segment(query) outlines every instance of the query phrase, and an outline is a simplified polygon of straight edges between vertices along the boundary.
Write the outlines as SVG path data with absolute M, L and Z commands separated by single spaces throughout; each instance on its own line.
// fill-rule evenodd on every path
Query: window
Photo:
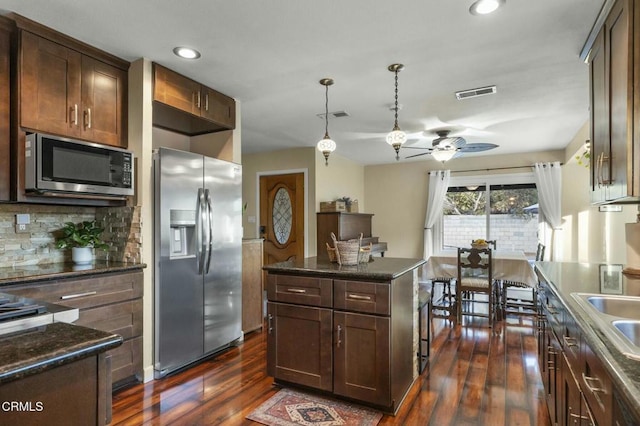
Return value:
M 530 258 L 535 258 L 539 229 L 538 196 L 532 173 L 521 175 L 496 175 L 485 177 L 452 178 L 443 209 L 443 215 L 439 228 L 436 232 L 436 249 L 449 249 L 457 247 L 468 247 L 473 239 L 483 238 L 496 241 L 497 250 L 522 250 Z

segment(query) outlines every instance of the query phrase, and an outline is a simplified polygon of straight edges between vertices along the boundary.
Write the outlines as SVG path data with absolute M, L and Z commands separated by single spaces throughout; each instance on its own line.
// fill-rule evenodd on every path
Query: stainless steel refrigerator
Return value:
M 154 284 L 154 376 L 158 378 L 227 347 L 242 337 L 241 322 L 241 281 L 242 231 L 241 166 L 239 165 L 189 152 L 160 148 L 154 152 L 155 197 L 154 202 L 155 269 Z

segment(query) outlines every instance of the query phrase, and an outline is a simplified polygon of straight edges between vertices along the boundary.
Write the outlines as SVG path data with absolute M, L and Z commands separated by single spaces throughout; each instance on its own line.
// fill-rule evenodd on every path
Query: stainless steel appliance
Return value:
M 134 194 L 133 182 L 134 172 L 133 154 L 123 149 L 85 142 L 39 133 L 34 133 L 26 135 L 25 146 L 25 188 L 27 192 L 48 195 L 61 193 L 98 195 L 116 198 L 123 198 Z
M 74 323 L 79 317 L 79 311 L 78 309 L 34 300 L 9 294 L 0 293 L 0 335 L 21 331 L 55 322 L 61 322 Z
M 197 154 L 164 148 L 154 151 L 155 199 L 154 203 L 155 269 L 154 317 L 155 321 L 154 376 L 158 378 L 227 347 L 242 337 L 241 322 L 241 245 L 242 233 L 241 166 Z

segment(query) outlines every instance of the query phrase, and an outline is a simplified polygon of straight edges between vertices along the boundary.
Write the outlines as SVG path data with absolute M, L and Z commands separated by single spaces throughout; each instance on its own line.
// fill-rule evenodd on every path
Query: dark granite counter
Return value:
M 607 336 L 571 295 L 576 292 L 600 294 L 605 293 L 611 293 L 613 289 L 602 289 L 600 283 L 600 269 L 598 264 L 550 262 L 536 262 L 536 270 L 551 286 L 551 290 L 555 292 L 567 310 L 575 319 L 582 331 L 583 336 L 593 351 L 602 361 L 613 381 L 621 396 L 635 413 L 636 418 L 640 418 L 640 361 L 629 359 L 616 349 L 612 342 Z M 619 295 L 640 296 L 640 278 L 634 278 L 623 276 L 621 286 L 615 293 Z
M 319 260 L 316 256 L 304 259 L 292 261 L 287 261 L 264 266 L 263 269 L 271 272 L 295 274 L 301 274 L 311 276 L 319 276 L 327 278 L 351 279 L 387 282 L 415 269 L 426 262 L 422 259 L 375 257 L 371 262 L 350 266 L 332 263 L 327 260 Z
M 28 266 L 0 268 L 0 287 L 7 285 L 23 284 L 31 282 L 53 280 L 68 278 L 75 278 L 94 275 L 117 272 L 123 272 L 141 269 L 146 267 L 146 264 L 140 263 L 135 264 L 131 263 L 96 261 L 88 265 L 76 265 L 72 263 L 58 263 Z
M 122 344 L 122 336 L 89 328 L 59 322 L 0 336 L 0 384 L 2 384 L 66 364 L 109 350 Z

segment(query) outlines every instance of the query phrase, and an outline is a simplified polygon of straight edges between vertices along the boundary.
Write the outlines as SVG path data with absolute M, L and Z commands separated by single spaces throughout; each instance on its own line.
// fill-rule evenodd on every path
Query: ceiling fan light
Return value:
M 505 3 L 505 0 L 476 0 L 471 6 L 469 10 L 471 14 L 476 15 L 484 15 L 489 14 L 495 11 Z
M 458 152 L 455 150 L 451 149 L 447 149 L 445 150 L 435 150 L 431 153 L 433 158 L 437 161 L 443 162 L 443 163 L 451 159 Z

